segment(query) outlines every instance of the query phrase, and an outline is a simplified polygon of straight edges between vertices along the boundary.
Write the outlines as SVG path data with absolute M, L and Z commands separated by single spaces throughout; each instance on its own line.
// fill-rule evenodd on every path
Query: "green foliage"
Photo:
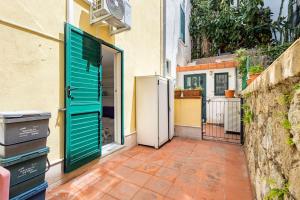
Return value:
M 243 115 L 243 119 L 242 119 L 245 124 L 250 124 L 253 120 L 253 114 L 251 110 L 249 105 L 245 104 L 242 106 L 242 108 L 244 113 Z
M 300 37 L 300 1 L 292 0 L 288 0 L 288 15 L 285 17 L 282 16 L 283 12 L 284 2 L 285 0 L 281 0 L 281 5 L 278 18 L 273 21 L 271 19 L 272 14 L 269 8 L 264 7 L 264 0 L 239 0 L 239 4 L 238 7 L 233 6 L 233 0 L 191 0 L 192 8 L 191 14 L 190 31 L 193 42 L 193 50 L 192 54 L 193 58 L 203 57 L 216 55 L 219 52 L 232 52 L 237 49 L 242 48 L 252 48 L 263 45 L 262 49 L 266 55 L 270 56 L 271 60 L 275 60 L 289 45 L 291 43 Z M 272 40 L 272 34 L 274 38 Z
M 284 197 L 288 195 L 289 195 L 289 184 L 287 183 L 285 183 L 283 188 L 273 188 L 268 192 L 264 198 L 264 200 L 284 200 Z M 274 185 L 274 183 L 273 183 L 269 185 Z
M 249 67 L 249 74 L 255 74 L 260 73 L 265 70 L 264 69 L 262 66 L 256 65 L 254 66 Z
M 184 89 L 182 87 L 176 86 L 175 89 L 175 91 L 182 91 Z
M 238 62 L 238 66 L 240 75 L 243 75 L 247 73 L 247 63 L 248 53 L 246 49 L 242 48 L 237 50 L 236 51 L 235 53 L 237 57 L 236 60 Z
M 287 140 L 287 144 L 290 146 L 294 146 L 295 144 L 292 137 L 288 137 Z
M 200 86 L 199 86 L 194 89 L 197 90 L 203 91 L 203 88 Z
M 252 96 L 253 93 L 250 93 L 250 92 L 246 94 L 245 93 L 244 98 L 248 98 Z
M 263 7 L 263 0 L 255 0 L 251 1 L 247 0 L 240 0 L 240 7 L 233 7 L 230 0 L 191 0 L 192 8 L 190 26 L 190 33 L 192 37 L 194 47 L 193 48 L 193 58 L 196 58 L 215 55 L 219 52 L 232 52 L 242 47 L 247 48 L 252 48 L 261 44 L 270 44 L 272 36 L 271 29 L 271 12 L 269 8 Z
M 281 0 L 281 5 L 279 13 L 277 20 L 272 23 L 272 30 L 273 34 L 275 37 L 275 42 L 278 44 L 282 44 L 286 42 L 292 42 L 299 38 L 300 36 L 300 1 L 292 0 L 288 0 L 288 11 L 287 16 L 282 16 L 283 11 L 284 3 L 287 0 Z
M 299 90 L 300 88 L 300 83 L 299 83 L 294 86 L 294 90 Z
M 291 103 L 292 97 L 290 94 L 284 94 L 278 97 L 278 104 L 281 105 L 289 105 Z
M 291 129 L 291 124 L 289 120 L 288 119 L 284 119 L 281 124 L 283 128 L 287 130 L 288 131 L 292 130 Z
M 269 60 L 268 64 L 270 64 L 280 56 L 291 44 L 292 43 L 282 43 L 284 44 L 279 44 L 265 45 L 261 45 L 259 48 L 260 53 L 263 55 L 264 55 L 268 56 Z

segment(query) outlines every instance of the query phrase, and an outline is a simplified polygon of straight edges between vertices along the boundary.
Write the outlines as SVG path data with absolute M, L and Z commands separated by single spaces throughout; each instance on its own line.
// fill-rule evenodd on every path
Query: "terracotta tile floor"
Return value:
M 240 144 L 240 133 L 230 133 L 226 132 L 225 134 L 224 127 L 222 126 L 215 125 L 209 124 L 204 124 L 203 130 L 204 132 L 203 138 L 206 139 L 210 140 L 228 142 L 233 143 Z
M 205 141 L 198 141 L 187 139 L 175 138 L 169 143 L 168 143 L 158 150 L 151 148 L 142 146 L 138 146 L 115 155 L 104 162 L 99 164 L 92 168 L 86 173 L 58 187 L 52 189 L 47 192 L 47 199 L 52 200 L 103 200 L 107 199 L 116 200 L 151 200 L 160 199 L 187 200 L 191 199 L 208 200 L 214 199 L 219 200 L 253 200 L 244 154 L 241 146 Z

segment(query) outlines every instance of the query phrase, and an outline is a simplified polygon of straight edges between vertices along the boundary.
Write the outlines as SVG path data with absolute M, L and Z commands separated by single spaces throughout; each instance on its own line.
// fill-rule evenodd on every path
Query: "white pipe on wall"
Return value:
M 72 0 L 67 0 L 67 21 L 69 24 L 73 24 L 74 22 L 74 1 Z

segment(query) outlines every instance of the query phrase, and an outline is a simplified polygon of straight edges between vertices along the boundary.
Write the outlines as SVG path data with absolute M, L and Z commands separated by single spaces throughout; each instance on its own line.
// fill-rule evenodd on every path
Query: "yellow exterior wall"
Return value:
M 13 1 L 0 1 L 0 36 L 1 40 L 0 57 L 0 72 L 1 76 L 0 81 L 0 111 L 35 110 L 49 111 L 52 115 L 50 123 L 51 134 L 48 139 L 48 145 L 50 149 L 49 157 L 51 162 L 63 158 L 64 150 L 64 124 L 63 113 L 57 110 L 64 107 L 64 36 L 64 24 L 66 20 L 66 0 L 53 0 L 49 1 L 41 0 L 15 0 Z M 75 0 L 74 5 L 74 23 L 77 27 L 109 42 L 114 44 L 114 38 L 109 35 L 107 26 L 89 26 L 88 5 L 82 0 Z
M 161 74 L 162 45 L 161 40 L 162 35 L 161 26 L 161 1 L 159 0 L 144 1 L 138 0 L 129 0 L 132 8 L 132 27 L 130 31 L 124 32 L 115 36 L 115 45 L 124 50 L 124 63 L 125 68 L 124 72 L 125 92 L 125 122 L 125 135 L 128 135 L 136 131 L 135 106 L 135 76 L 137 76 Z
M 201 98 L 197 98 L 199 99 L 175 99 L 175 125 L 184 126 L 197 127 L 201 127 L 201 118 L 202 112 L 201 110 L 202 102 Z

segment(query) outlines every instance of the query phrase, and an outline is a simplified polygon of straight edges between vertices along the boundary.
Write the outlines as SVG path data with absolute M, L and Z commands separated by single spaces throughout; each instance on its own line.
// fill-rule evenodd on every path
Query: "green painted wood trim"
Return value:
M 78 104 L 75 102 L 73 98 L 68 97 L 65 90 L 65 103 L 67 109 L 65 115 L 65 150 L 64 171 L 67 173 L 76 169 L 101 156 L 102 144 L 102 122 L 101 118 L 102 112 L 102 88 L 98 84 L 97 100 L 92 103 Z M 65 88 L 73 86 L 71 80 L 76 76 L 72 75 L 71 68 L 72 70 L 71 59 L 70 55 L 74 50 L 79 55 L 78 59 L 81 59 L 80 55 L 88 55 L 88 70 L 90 66 L 97 69 L 96 72 L 99 76 L 91 78 L 96 80 L 101 81 L 102 75 L 102 66 L 100 62 L 101 52 L 101 41 L 95 37 L 69 24 L 65 24 Z M 78 142 L 72 141 L 71 138 L 78 137 L 78 134 L 76 135 L 77 128 L 73 129 L 73 119 L 76 119 L 79 115 L 79 120 L 81 115 L 87 115 L 95 117 L 100 121 L 94 125 L 91 122 L 91 126 L 97 127 L 98 131 L 92 132 L 92 136 L 99 139 L 90 143 L 88 139 Z M 87 54 L 72 48 L 71 47 L 71 42 L 77 40 L 74 38 L 82 38 L 83 42 L 86 37 L 96 48 L 89 49 L 86 43 L 78 44 L 83 50 L 88 50 Z M 86 151 L 82 145 L 89 147 L 90 151 L 83 154 L 79 153 Z M 81 98 L 80 93 L 77 93 L 79 99 Z M 85 72 L 89 75 L 92 71 Z M 79 156 L 75 160 L 74 156 Z M 75 91 L 75 100 L 77 97 Z M 73 131 L 75 135 L 71 134 Z
M 121 144 L 124 145 L 125 143 L 125 125 L 124 120 L 125 114 L 124 116 L 125 109 L 124 104 L 125 106 L 125 95 L 124 97 L 125 91 L 124 93 L 125 87 L 125 83 L 124 78 L 125 74 L 124 55 L 124 50 L 99 38 L 95 37 L 91 35 L 94 39 L 99 41 L 102 45 L 105 45 L 111 48 L 116 50 L 121 53 L 121 96 L 121 139 Z M 83 31 L 76 27 L 70 24 L 66 23 L 65 24 L 65 33 L 66 33 L 67 29 L 70 30 L 72 28 L 79 31 L 83 33 Z M 65 55 L 66 55 L 66 40 L 69 38 L 66 38 L 67 37 L 66 34 L 65 35 Z M 65 133 L 66 135 L 66 130 L 67 126 L 65 122 L 65 124 Z M 67 58 L 65 57 L 65 67 L 67 63 L 66 62 Z M 65 112 L 65 119 L 67 117 Z M 102 138 L 101 140 L 101 147 L 102 145 Z M 66 75 L 66 71 L 65 69 L 65 73 Z M 65 101 L 65 105 L 67 105 L 66 103 Z
M 217 96 L 225 96 L 225 92 L 224 90 L 224 94 L 217 94 L 216 91 L 216 76 L 221 75 L 226 75 L 226 80 L 227 78 L 226 85 L 227 83 L 226 87 L 228 91 L 229 85 L 229 73 L 228 72 L 224 72 L 222 73 L 215 73 L 214 76 L 214 95 Z

